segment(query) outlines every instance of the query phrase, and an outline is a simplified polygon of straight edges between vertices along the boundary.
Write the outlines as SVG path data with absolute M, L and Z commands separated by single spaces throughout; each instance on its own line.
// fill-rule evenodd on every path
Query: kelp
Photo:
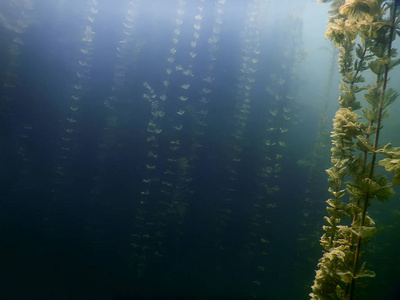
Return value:
M 399 17 L 397 17 L 395 2 L 380 0 L 318 0 L 322 3 L 332 2 L 325 37 L 331 40 L 339 50 L 339 71 L 342 77 L 340 86 L 339 107 L 333 120 L 331 159 L 331 166 L 327 171 L 330 197 L 326 202 L 328 215 L 323 218 L 328 224 L 323 226 L 324 233 L 319 241 L 325 252 L 318 263 L 318 267 L 310 295 L 311 299 L 353 299 L 356 283 L 361 278 L 374 277 L 375 273 L 367 268 L 362 246 L 368 243 L 378 233 L 375 223 L 367 212 L 374 199 L 382 202 L 390 200 L 394 193 L 392 186 L 400 183 L 400 148 L 393 147 L 390 143 L 379 149 L 379 135 L 383 127 L 382 120 L 388 117 L 387 108 L 398 98 L 398 93 L 387 86 L 390 70 L 400 64 L 396 49 L 392 49 L 392 43 L 398 31 Z M 378 173 L 376 168 L 379 165 L 394 174 L 392 182 L 383 174 Z M 375 75 L 375 82 L 366 84 L 364 75 L 365 71 Z M 377 154 L 387 157 L 378 161 Z M 360 91 L 363 96 L 364 102 L 360 100 Z M 361 109 L 361 114 L 355 112 Z
M 382 149 L 378 150 L 378 152 L 387 156 L 387 158 L 383 159 L 379 162 L 379 165 L 383 166 L 388 172 L 394 173 L 393 179 L 392 181 L 392 185 L 399 185 L 400 183 L 400 148 L 396 147 L 397 148 L 393 148 L 391 143 L 389 143 Z

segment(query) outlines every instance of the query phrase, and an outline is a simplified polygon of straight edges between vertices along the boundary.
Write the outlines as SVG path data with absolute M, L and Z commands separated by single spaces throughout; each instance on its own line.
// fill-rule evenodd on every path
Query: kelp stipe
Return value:
M 390 200 L 393 194 L 392 185 L 400 184 L 400 148 L 393 148 L 390 143 L 380 150 L 378 142 L 383 119 L 388 116 L 386 109 L 398 96 L 397 92 L 387 87 L 389 70 L 400 64 L 400 60 L 395 58 L 397 51 L 392 48 L 392 42 L 399 31 L 398 26 L 400 18 L 396 17 L 396 2 L 377 0 L 333 0 L 331 6 L 328 28 L 325 37 L 331 39 L 339 50 L 339 71 L 342 76 L 340 87 L 339 108 L 333 121 L 331 167 L 327 170 L 330 186 L 329 191 L 331 198 L 327 200 L 329 216 L 323 217 L 329 225 L 323 226 L 325 232 L 321 238 L 320 242 L 324 249 L 324 253 L 318 264 L 318 268 L 312 288 L 311 299 L 353 299 L 356 281 L 363 277 L 374 277 L 375 273 L 366 269 L 366 262 L 361 263 L 363 253 L 361 249 L 377 232 L 374 222 L 367 211 L 374 198 L 380 201 Z M 379 164 L 395 174 L 391 185 L 386 176 L 377 173 L 375 167 Z M 361 116 L 355 112 L 362 107 L 358 99 L 361 91 L 365 91 L 363 97 L 370 107 L 361 109 L 365 122 L 360 122 Z M 364 84 L 363 72 L 370 72 L 376 76 L 376 81 L 372 84 Z M 377 154 L 382 154 L 387 157 L 377 163 Z M 318 2 L 331 2 L 326 0 L 321 0 Z

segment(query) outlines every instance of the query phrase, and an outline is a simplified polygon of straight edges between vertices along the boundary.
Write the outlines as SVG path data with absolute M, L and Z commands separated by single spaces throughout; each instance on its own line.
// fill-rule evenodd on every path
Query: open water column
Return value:
M 396 299 L 400 265 L 397 253 L 400 218 L 398 203 L 399 164 L 398 109 L 397 101 L 399 72 L 397 55 L 399 24 L 397 1 L 369 0 L 333 0 L 324 5 L 311 0 L 70 0 L 3 0 L 0 4 L 0 205 L 1 299 L 105 299 Z

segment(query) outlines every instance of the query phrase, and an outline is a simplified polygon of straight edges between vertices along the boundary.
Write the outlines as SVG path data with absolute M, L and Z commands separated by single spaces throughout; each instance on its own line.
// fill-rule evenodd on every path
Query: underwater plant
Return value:
M 331 166 L 327 171 L 331 197 L 326 201 L 329 216 L 323 217 L 329 225 L 323 226 L 325 232 L 320 239 L 324 252 L 320 260 L 310 295 L 311 299 L 354 299 L 356 282 L 365 277 L 374 277 L 375 273 L 367 268 L 367 264 L 364 258 L 364 247 L 378 231 L 373 220 L 367 212 L 373 200 L 389 201 L 393 194 L 392 186 L 400 183 L 400 148 L 395 148 L 389 143 L 383 147 L 379 145 L 379 137 L 383 128 L 382 122 L 388 115 L 387 108 L 399 96 L 396 91 L 388 87 L 389 72 L 400 63 L 400 59 L 396 59 L 397 50 L 392 47 L 392 42 L 399 33 L 400 16 L 397 12 L 397 1 L 369 0 L 320 0 L 319 2 L 331 2 L 330 16 L 325 37 L 333 41 L 335 46 L 339 49 L 339 70 L 341 76 L 339 107 L 333 120 L 331 159 Z M 383 166 L 388 172 L 395 173 L 391 183 L 386 174 L 378 172 L 378 166 Z M 367 84 L 363 73 L 375 78 L 375 82 Z M 367 106 L 363 108 L 359 99 L 362 94 Z M 385 155 L 380 161 L 378 155 Z M 360 114 L 355 111 L 361 110 Z

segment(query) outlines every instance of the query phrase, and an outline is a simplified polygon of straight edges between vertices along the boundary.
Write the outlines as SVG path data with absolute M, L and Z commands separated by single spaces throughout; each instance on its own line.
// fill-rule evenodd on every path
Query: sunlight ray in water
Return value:
M 380 299 L 392 299 L 393 283 L 400 281 L 394 266 L 400 265 L 396 251 L 400 245 L 394 237 L 400 226 L 399 210 L 396 201 L 379 206 L 372 197 L 385 202 L 393 195 L 392 185 L 400 184 L 398 114 L 395 68 L 400 64 L 397 53 L 399 27 L 397 1 L 376 0 L 320 1 L 333 3 L 326 34 L 340 50 L 323 39 L 328 7 L 311 0 L 123 0 L 115 1 L 81 0 L 2 0 L 0 4 L 0 158 L 1 172 L 0 223 L 5 276 L 0 294 L 6 299 L 30 299 L 34 295 L 56 300 L 66 295 L 72 299 L 128 299 L 148 297 L 156 299 L 306 299 L 315 275 L 312 298 L 316 299 L 332 287 L 338 296 Z M 365 277 L 373 277 L 366 260 L 380 276 L 367 282 Z M 371 239 L 377 231 L 372 217 L 385 229 Z M 368 283 L 368 289 L 355 288 L 355 282 Z M 321 219 L 326 233 L 320 238 Z M 317 273 L 313 268 L 322 254 Z M 27 288 L 15 290 L 16 282 Z M 393 25 L 388 20 L 395 11 Z M 319 240 L 326 250 L 321 254 Z M 336 113 L 338 92 L 340 108 Z M 323 266 L 333 271 L 327 275 Z M 393 174 L 386 179 L 385 170 Z

